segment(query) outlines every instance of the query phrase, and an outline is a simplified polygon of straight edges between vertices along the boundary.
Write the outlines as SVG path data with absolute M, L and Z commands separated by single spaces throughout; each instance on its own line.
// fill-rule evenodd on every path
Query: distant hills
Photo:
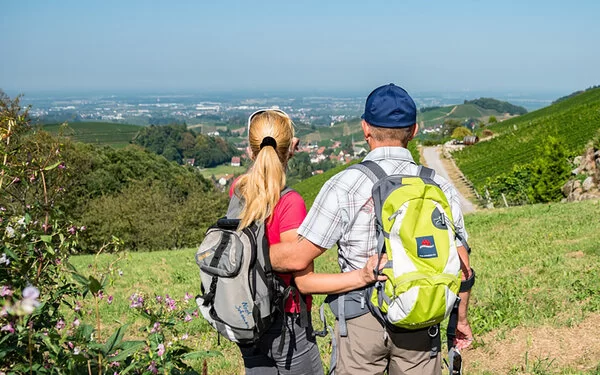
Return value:
M 465 100 L 463 104 L 449 106 L 433 107 L 424 107 L 419 110 L 418 121 L 423 128 L 427 128 L 442 124 L 447 120 L 452 119 L 463 121 L 470 119 L 487 122 L 492 115 L 499 120 L 503 120 L 510 117 L 527 113 L 527 111 L 524 107 L 515 105 L 508 102 L 490 98 L 480 98 L 472 100 Z

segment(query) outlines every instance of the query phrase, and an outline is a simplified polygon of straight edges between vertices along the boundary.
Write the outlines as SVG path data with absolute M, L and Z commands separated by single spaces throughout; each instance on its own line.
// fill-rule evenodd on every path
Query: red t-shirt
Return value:
M 267 238 L 270 245 L 281 243 L 280 234 L 290 230 L 297 229 L 301 224 L 307 214 L 304 201 L 300 194 L 295 191 L 291 191 L 281 197 L 275 208 L 272 216 L 272 220 L 267 220 L 266 231 Z M 300 313 L 299 296 L 297 295 L 293 298 L 288 298 L 285 308 L 285 312 Z M 277 273 L 284 281 L 286 285 L 290 285 L 292 278 L 292 273 Z M 310 311 L 312 306 L 312 296 L 308 294 L 305 298 L 307 305 L 307 310 Z M 230 197 L 233 195 L 235 183 L 235 180 L 229 192 Z

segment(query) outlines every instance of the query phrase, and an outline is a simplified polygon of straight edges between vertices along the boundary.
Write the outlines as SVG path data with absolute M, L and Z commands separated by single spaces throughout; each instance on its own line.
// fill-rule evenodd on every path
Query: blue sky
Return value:
M 58 90 L 149 90 L 216 91 L 256 90 L 303 91 L 365 91 L 383 83 L 394 82 L 412 91 L 459 91 L 463 90 L 529 92 L 569 92 L 600 83 L 600 1 L 402 1 L 200 1 L 50 1 L 8 0 L 3 2 L 0 17 L 1 50 L 0 55 L 0 87 L 7 91 Z

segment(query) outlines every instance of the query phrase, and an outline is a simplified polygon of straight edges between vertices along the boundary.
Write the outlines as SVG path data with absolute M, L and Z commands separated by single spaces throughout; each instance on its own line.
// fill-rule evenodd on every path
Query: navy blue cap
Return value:
M 411 126 L 416 123 L 417 113 L 416 105 L 408 93 L 400 87 L 390 83 L 390 84 L 378 87 L 370 93 L 366 100 L 365 109 L 364 114 L 360 117 L 371 125 L 388 128 L 402 128 Z

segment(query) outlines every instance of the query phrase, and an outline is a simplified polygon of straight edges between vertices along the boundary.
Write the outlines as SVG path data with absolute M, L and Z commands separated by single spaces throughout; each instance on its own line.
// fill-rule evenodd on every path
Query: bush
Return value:
M 527 203 L 541 203 L 557 201 L 562 199 L 562 187 L 567 181 L 571 171 L 569 160 L 570 155 L 562 143 L 556 138 L 550 136 L 537 148 L 538 157 L 529 164 L 515 166 L 509 173 L 488 180 L 485 186 L 494 204 L 504 205 L 502 193 L 506 199 L 509 205 L 521 205 Z
M 2 253 L 0 257 L 0 374 L 79 374 L 150 373 L 191 374 L 196 373 L 184 361 L 215 353 L 193 352 L 179 336 L 179 327 L 198 311 L 194 308 L 170 299 L 167 304 L 145 302 L 141 296 L 132 297 L 132 304 L 149 323 L 142 330 L 143 340 L 131 341 L 123 340 L 127 326 L 119 326 L 111 336 L 102 340 L 100 336 L 99 303 L 112 303 L 112 297 L 103 295 L 103 290 L 110 280 L 113 270 L 110 266 L 105 270 L 95 270 L 87 277 L 80 274 L 69 262 L 70 253 L 78 250 L 80 235 L 86 231 L 86 226 L 74 226 L 56 203 L 62 198 L 68 177 L 63 159 L 63 145 L 59 138 L 47 138 L 47 134 L 39 133 L 23 137 L 30 130 L 27 111 L 20 108 L 18 97 L 12 101 L 0 91 L 0 124 L 2 167 L 0 174 L 0 234 L 2 238 Z M 113 237 L 112 241 L 101 247 L 100 252 L 120 246 L 120 241 Z M 94 315 L 83 314 L 86 303 L 95 313 L 96 322 L 85 321 Z

